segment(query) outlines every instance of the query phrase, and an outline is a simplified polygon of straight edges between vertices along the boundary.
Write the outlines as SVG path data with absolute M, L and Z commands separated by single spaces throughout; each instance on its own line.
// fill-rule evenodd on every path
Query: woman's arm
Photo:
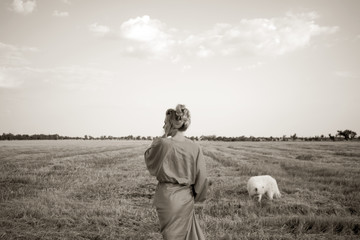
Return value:
M 200 147 L 199 152 L 197 159 L 197 165 L 196 163 L 197 168 L 197 172 L 194 187 L 193 185 L 195 202 L 202 202 L 206 200 L 206 198 L 208 187 L 208 183 L 206 167 L 205 162 L 201 148 Z
M 162 149 L 163 147 L 161 143 L 161 138 L 154 139 L 150 147 L 145 151 L 144 156 L 145 161 L 147 168 L 151 175 L 156 176 L 159 170 L 161 165 L 161 161 Z

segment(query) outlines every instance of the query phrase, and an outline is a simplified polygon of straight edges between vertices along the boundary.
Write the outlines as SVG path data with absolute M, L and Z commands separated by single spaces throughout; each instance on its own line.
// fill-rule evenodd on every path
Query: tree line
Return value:
M 281 137 L 256 137 L 252 136 L 248 137 L 244 136 L 236 137 L 230 137 L 211 135 L 206 136 L 202 136 L 201 135 L 200 140 L 212 141 L 229 141 L 227 142 L 236 141 L 337 141 L 360 140 L 360 135 L 357 139 L 356 136 L 356 132 L 348 130 L 343 131 L 339 130 L 338 129 L 338 133 L 336 135 L 328 134 L 328 136 L 323 135 L 310 137 L 298 137 L 296 133 L 292 135 L 288 136 L 284 135 Z
M 84 137 L 78 137 L 62 136 L 58 134 L 35 134 L 31 135 L 27 134 L 15 134 L 17 135 L 10 133 L 2 133 L 4 134 L 0 135 L 0 140 L 151 140 L 154 138 L 150 136 L 145 137 L 129 135 L 129 136 L 118 137 L 108 136 L 93 137 L 89 135 L 85 135 Z
M 256 137 L 252 136 L 246 137 L 247 136 L 231 137 L 211 135 L 194 136 L 188 137 L 192 140 L 197 141 L 224 141 L 228 142 L 247 141 L 339 141 L 360 140 L 360 136 L 356 138 L 357 133 L 351 130 L 345 129 L 347 130 L 338 130 L 335 135 L 329 134 L 327 136 L 323 135 L 311 137 L 298 137 L 296 133 L 292 135 L 288 136 L 284 135 L 281 137 Z M 4 133 L 0 136 L 0 140 L 152 140 L 159 137 L 159 136 L 154 137 L 150 136 L 135 136 L 131 135 L 119 137 L 109 136 L 104 135 L 99 137 L 95 137 L 88 135 L 83 136 L 85 137 L 77 137 L 61 136 L 58 134 L 35 134 L 31 135 L 27 134 L 20 134 Z

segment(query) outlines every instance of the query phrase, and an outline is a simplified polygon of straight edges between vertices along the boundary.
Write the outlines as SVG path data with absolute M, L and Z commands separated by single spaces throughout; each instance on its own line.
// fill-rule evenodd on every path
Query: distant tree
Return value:
M 128 140 L 133 140 L 134 139 L 133 135 L 128 135 L 130 136 L 126 136 L 125 139 Z
M 217 140 L 215 139 L 217 138 L 216 135 L 210 135 L 206 136 L 202 135 L 200 138 L 200 140 L 211 141 Z
M 332 136 L 330 133 L 329 136 L 330 140 L 335 141 L 335 136 Z
M 354 139 L 356 137 L 357 133 L 353 131 L 351 131 L 350 135 L 350 139 Z
M 199 140 L 197 136 L 195 137 L 196 136 L 192 136 L 189 138 L 193 141 L 198 141 Z
M 337 135 L 340 136 L 344 137 L 346 139 L 344 140 L 349 140 L 350 138 L 350 140 L 355 138 L 357 134 L 356 132 L 355 132 L 347 129 L 343 131 L 339 130 L 336 132 L 338 132 Z
M 292 140 L 296 140 L 297 138 L 297 136 L 295 132 L 292 136 L 291 134 L 290 137 Z
M 14 140 L 15 138 L 15 137 L 12 133 L 8 133 L 8 134 L 3 133 L 2 138 L 2 140 Z

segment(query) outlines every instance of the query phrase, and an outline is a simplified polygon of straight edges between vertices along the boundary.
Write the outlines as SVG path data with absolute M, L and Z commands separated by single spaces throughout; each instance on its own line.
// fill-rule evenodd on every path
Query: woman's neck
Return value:
M 178 131 L 177 132 L 172 138 L 172 139 L 182 141 L 186 140 L 185 139 L 185 137 L 184 132 Z

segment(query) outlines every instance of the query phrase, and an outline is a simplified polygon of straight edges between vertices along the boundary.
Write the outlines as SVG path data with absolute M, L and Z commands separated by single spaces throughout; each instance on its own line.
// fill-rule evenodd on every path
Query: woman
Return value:
M 159 182 L 156 189 L 154 202 L 158 215 L 162 235 L 165 240 L 201 240 L 205 239 L 201 229 L 195 217 L 194 202 L 201 202 L 205 200 L 208 186 L 206 168 L 201 148 L 195 143 L 183 135 L 191 123 L 189 110 L 183 105 L 178 104 L 176 109 L 167 109 L 164 128 L 165 133 L 162 138 L 155 139 L 150 147 L 144 154 L 147 167 L 151 175 L 155 176 Z

